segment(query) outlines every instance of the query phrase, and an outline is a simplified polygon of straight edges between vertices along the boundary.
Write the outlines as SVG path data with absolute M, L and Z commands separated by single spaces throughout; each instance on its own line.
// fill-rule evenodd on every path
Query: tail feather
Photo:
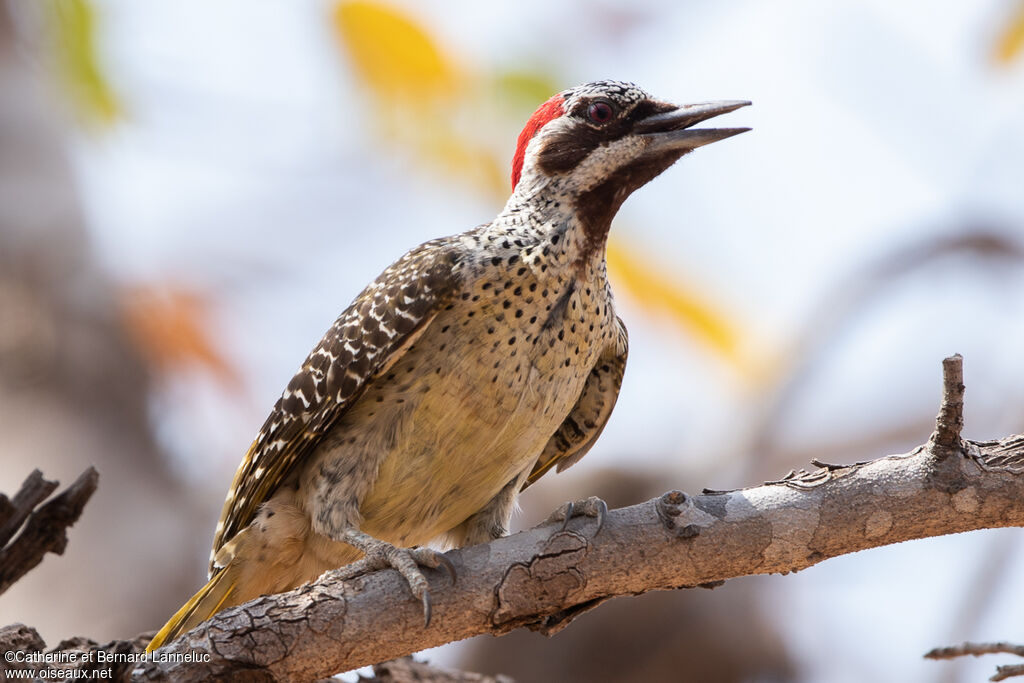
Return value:
M 232 577 L 235 573 L 230 566 L 216 574 L 187 602 L 174 614 L 153 638 L 145 652 L 150 653 L 206 620 L 219 611 L 229 599 L 234 591 L 237 581 Z
M 279 497 L 270 512 L 237 534 L 217 551 L 216 564 L 220 569 L 188 602 L 177 611 L 155 636 L 146 650 L 151 652 L 198 625 L 223 609 L 244 603 L 259 596 L 287 591 L 315 579 L 325 571 L 355 561 L 361 553 L 350 545 L 332 541 L 325 537 L 310 532 L 309 519 L 302 510 Z

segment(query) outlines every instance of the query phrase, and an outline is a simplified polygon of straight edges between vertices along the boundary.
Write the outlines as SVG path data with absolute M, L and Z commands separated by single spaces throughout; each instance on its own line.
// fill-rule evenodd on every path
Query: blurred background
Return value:
M 671 101 L 750 98 L 755 105 L 722 120 L 754 131 L 689 156 L 627 202 L 614 227 L 608 258 L 620 313 L 631 331 L 630 363 L 615 416 L 584 464 L 529 489 L 516 522 L 531 527 L 561 501 L 599 494 L 615 506 L 639 502 L 669 489 L 734 488 L 778 477 L 810 460 L 850 462 L 906 450 L 927 439 L 939 404 L 941 358 L 956 351 L 965 355 L 967 438 L 986 439 L 1024 431 L 1024 2 L 863 0 L 706 3 L 647 0 L 472 2 L 131 2 L 127 0 L 0 0 L 0 434 L 0 490 L 11 494 L 34 466 L 67 484 L 91 462 L 101 470 L 100 486 L 61 557 L 52 556 L 0 599 L 0 621 L 34 624 L 51 645 L 74 634 L 105 640 L 155 628 L 202 583 L 213 529 L 234 470 L 279 393 L 314 343 L 365 283 L 414 244 L 489 221 L 504 204 L 516 134 L 535 107 L 557 90 L 601 77 L 630 80 Z M 933 646 L 971 640 L 1022 640 L 1021 531 L 1010 529 L 914 542 L 830 560 L 796 575 L 736 579 L 715 591 L 691 590 L 612 601 L 550 640 L 530 632 L 470 641 L 429 652 L 432 661 L 531 680 L 857 681 L 982 681 L 1007 657 L 936 663 L 920 657 Z

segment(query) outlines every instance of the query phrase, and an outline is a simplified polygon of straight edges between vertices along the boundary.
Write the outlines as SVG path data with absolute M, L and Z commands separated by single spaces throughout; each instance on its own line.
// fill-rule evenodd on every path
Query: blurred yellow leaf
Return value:
M 663 271 L 654 266 L 651 259 L 644 257 L 611 240 L 607 250 L 607 261 L 617 284 L 642 306 L 651 312 L 666 315 L 689 331 L 699 340 L 745 376 L 756 379 L 762 374 L 749 357 L 743 343 L 745 336 L 737 323 L 729 319 L 728 315 L 703 298 L 698 292 L 681 282 L 678 277 Z
M 121 298 L 121 314 L 123 325 L 152 369 L 163 374 L 172 374 L 196 367 L 212 375 L 230 388 L 237 389 L 242 383 L 234 365 L 220 353 L 209 329 L 209 304 L 200 294 L 173 287 L 140 285 L 123 290 Z
M 473 181 L 479 188 L 493 195 L 499 200 L 505 199 L 509 192 L 508 179 L 503 166 L 487 149 L 475 144 L 470 140 L 439 125 L 430 135 L 417 136 L 418 150 L 435 168 L 439 166 L 453 175 L 458 174 Z
M 448 94 L 454 90 L 459 80 L 458 72 L 427 33 L 414 22 L 397 10 L 370 1 L 344 1 L 336 4 L 333 13 L 333 26 L 340 43 L 348 52 L 351 61 L 360 75 L 377 95 L 388 99 L 414 96 Z
M 508 172 L 504 159 L 511 157 L 512 149 L 498 151 L 488 144 L 494 137 L 494 121 L 505 122 L 509 116 L 524 117 L 523 112 L 548 98 L 557 89 L 547 76 L 528 70 L 511 70 L 483 77 L 448 56 L 429 31 L 401 11 L 370 0 L 342 0 L 333 6 L 332 25 L 335 37 L 358 76 L 376 98 L 373 120 L 379 134 L 439 171 L 467 180 L 501 202 L 509 193 Z
M 1018 0 L 1015 9 L 1010 13 L 1007 23 L 997 38 L 994 55 L 995 61 L 1002 64 L 1007 64 L 1019 55 L 1024 48 L 1024 1 Z
M 88 0 L 49 0 L 45 3 L 47 22 L 51 30 L 57 71 L 78 114 L 88 122 L 108 125 L 116 121 L 121 113 L 121 108 L 113 91 L 100 70 L 97 55 L 95 10 Z
M 437 170 L 469 181 L 490 194 L 507 196 L 508 184 L 502 164 L 491 150 L 472 134 L 479 129 L 462 121 L 462 115 L 476 104 L 471 90 L 463 87 L 468 72 L 448 57 L 425 29 L 399 11 L 365 0 L 346 0 L 335 4 L 332 17 L 335 35 L 360 78 L 375 96 L 373 120 L 380 134 Z

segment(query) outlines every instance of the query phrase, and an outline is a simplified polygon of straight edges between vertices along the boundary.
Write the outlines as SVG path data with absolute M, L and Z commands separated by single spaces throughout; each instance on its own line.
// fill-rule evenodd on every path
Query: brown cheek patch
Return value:
M 541 171 L 548 175 L 568 172 L 574 168 L 600 144 L 607 139 L 605 132 L 596 130 L 585 125 L 579 125 L 550 136 L 545 141 L 545 145 L 538 151 L 538 164 Z

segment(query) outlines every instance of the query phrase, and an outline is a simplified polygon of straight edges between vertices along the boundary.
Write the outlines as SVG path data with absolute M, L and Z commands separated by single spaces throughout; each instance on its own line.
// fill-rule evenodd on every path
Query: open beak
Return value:
M 711 118 L 752 104 L 748 101 L 719 101 L 678 106 L 672 110 L 656 114 L 640 120 L 635 126 L 633 132 L 649 142 L 644 156 L 673 151 L 683 153 L 704 145 L 724 139 L 751 130 L 750 128 L 694 129 L 689 127 Z

